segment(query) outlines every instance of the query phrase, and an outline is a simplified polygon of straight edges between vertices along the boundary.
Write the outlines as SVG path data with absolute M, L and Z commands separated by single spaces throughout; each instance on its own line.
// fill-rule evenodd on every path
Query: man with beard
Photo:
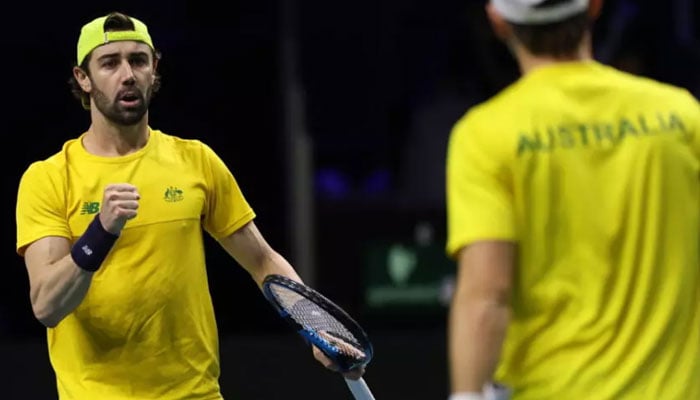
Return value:
M 265 276 L 274 273 L 301 280 L 291 265 L 268 245 L 254 223 L 255 214 L 225 163 L 202 141 L 181 139 L 151 128 L 148 123 L 149 100 L 160 84 L 157 69 L 159 58 L 145 24 L 122 13 L 112 13 L 83 25 L 77 45 L 77 61 L 71 81 L 74 93 L 90 113 L 91 123 L 86 133 L 66 142 L 59 152 L 28 167 L 19 184 L 16 212 L 18 254 L 24 257 L 29 276 L 31 305 L 36 318 L 47 327 L 50 360 L 56 375 L 59 397 L 63 400 L 185 399 L 220 399 L 217 329 L 207 281 L 202 230 L 213 236 L 260 286 Z M 314 348 L 316 359 L 334 371 L 335 366 Z M 358 379 L 364 371 L 352 371 L 345 376 Z

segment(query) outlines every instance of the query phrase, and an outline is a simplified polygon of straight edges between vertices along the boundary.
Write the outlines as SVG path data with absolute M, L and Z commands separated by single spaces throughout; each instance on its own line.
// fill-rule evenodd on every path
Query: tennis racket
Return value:
M 357 322 L 350 317 L 343 309 L 315 290 L 287 277 L 275 274 L 270 274 L 264 279 L 262 289 L 264 296 L 281 316 L 307 343 L 315 346 L 338 365 L 341 373 L 365 366 L 370 362 L 373 356 L 373 347 L 366 333 Z M 374 400 L 374 397 L 363 378 L 356 380 L 345 378 L 346 384 L 356 400 Z

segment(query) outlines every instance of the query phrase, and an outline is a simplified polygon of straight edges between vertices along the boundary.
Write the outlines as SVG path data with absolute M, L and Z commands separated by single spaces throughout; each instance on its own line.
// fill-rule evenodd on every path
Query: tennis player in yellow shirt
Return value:
M 20 179 L 16 208 L 17 252 L 24 257 L 29 276 L 31 304 L 36 318 L 47 326 L 49 354 L 60 400 L 209 400 L 222 399 L 219 384 L 220 367 L 217 331 L 206 272 L 203 232 L 212 236 L 250 275 L 260 287 L 265 276 L 274 273 L 301 280 L 291 265 L 267 243 L 254 223 L 255 214 L 228 168 L 211 148 L 199 140 L 187 140 L 153 129 L 148 125 L 148 106 L 161 81 L 157 71 L 159 57 L 145 23 L 121 13 L 114 13 L 93 20 L 82 27 L 77 46 L 77 60 L 72 79 L 73 92 L 90 114 L 91 123 L 88 130 L 75 139 L 68 140 L 57 154 L 31 164 Z M 336 367 L 314 347 L 315 357 L 331 370 Z M 357 379 L 364 371 L 353 371 L 345 376 Z
M 510 395 L 515 400 L 677 400 L 700 399 L 700 105 L 687 90 L 617 70 L 593 60 L 590 27 L 601 10 L 601 0 L 491 0 L 485 8 L 496 35 L 506 43 L 519 64 L 522 76 L 491 99 L 470 109 L 454 126 L 449 142 L 447 160 L 448 254 L 458 261 L 457 283 L 449 315 L 448 353 L 452 400 L 476 400 Z M 506 386 L 494 390 L 493 381 Z

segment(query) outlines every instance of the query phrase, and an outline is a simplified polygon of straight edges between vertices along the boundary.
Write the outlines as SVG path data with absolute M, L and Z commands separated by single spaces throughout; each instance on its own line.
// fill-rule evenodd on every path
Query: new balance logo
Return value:
M 81 247 L 81 249 L 85 254 L 89 256 L 92 255 L 93 251 L 86 245 L 85 245 Z
M 182 190 L 172 186 L 166 189 L 164 196 L 164 200 L 167 202 L 177 202 L 183 200 L 184 196 L 183 197 L 183 192 Z
M 81 208 L 80 212 L 82 215 L 87 214 L 95 214 L 99 212 L 100 207 L 100 203 L 98 202 L 84 202 Z

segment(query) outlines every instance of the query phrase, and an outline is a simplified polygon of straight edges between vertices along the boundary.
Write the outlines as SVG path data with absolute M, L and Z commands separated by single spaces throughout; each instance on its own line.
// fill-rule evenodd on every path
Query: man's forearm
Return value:
M 456 294 L 449 316 L 449 359 L 451 375 L 451 393 L 468 392 L 481 392 L 485 384 L 491 381 L 497 365 L 510 316 L 510 310 L 507 304 L 501 302 L 470 298 L 469 294 Z
M 47 327 L 54 327 L 80 304 L 88 291 L 92 279 L 93 273 L 80 268 L 75 263 L 69 254 L 57 262 L 47 266 L 45 271 L 38 280 L 36 286 L 32 288 L 31 299 L 33 311 L 37 319 Z
M 262 268 L 259 268 L 254 276 L 254 279 L 261 288 L 265 277 L 270 274 L 277 274 L 282 275 L 302 283 L 302 280 L 294 268 L 284 257 L 274 250 L 271 250 L 268 257 L 265 257 Z

